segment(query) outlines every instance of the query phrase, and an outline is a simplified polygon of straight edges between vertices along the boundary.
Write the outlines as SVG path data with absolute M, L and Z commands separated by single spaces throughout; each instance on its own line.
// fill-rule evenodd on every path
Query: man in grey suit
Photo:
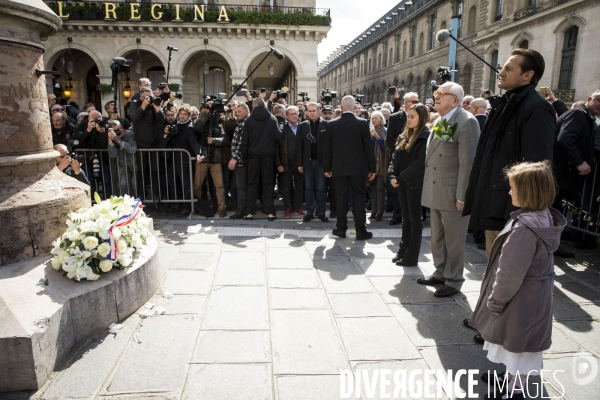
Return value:
M 479 124 L 474 116 L 461 108 L 464 92 L 461 86 L 452 82 L 446 82 L 434 93 L 435 109 L 440 116 L 435 122 L 428 142 L 425 163 L 425 173 L 422 197 L 422 205 L 430 208 L 431 220 L 431 240 L 433 260 L 436 270 L 431 277 L 417 279 L 418 284 L 443 286 L 435 292 L 435 297 L 447 297 L 459 292 L 464 281 L 463 271 L 464 252 L 469 218 L 462 216 L 466 191 L 480 131 Z M 449 141 L 441 140 L 435 136 L 435 127 L 445 120 L 450 125 L 457 124 L 456 130 Z

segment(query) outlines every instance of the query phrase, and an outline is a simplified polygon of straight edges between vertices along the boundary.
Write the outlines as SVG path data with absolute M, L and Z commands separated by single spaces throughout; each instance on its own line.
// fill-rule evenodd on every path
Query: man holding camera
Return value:
M 127 194 L 131 194 L 136 192 L 134 170 L 134 155 L 137 150 L 137 145 L 132 131 L 122 126 L 118 119 L 108 122 L 108 129 L 107 133 L 108 139 L 108 153 L 110 158 L 117 161 L 116 167 L 111 170 L 116 177 L 117 185 L 116 190 L 120 196 Z
M 159 134 L 158 130 L 158 126 L 164 122 L 164 114 L 161 108 L 161 99 L 153 96 L 150 88 L 144 87 L 139 91 L 139 99 L 132 102 L 130 111 L 134 130 L 134 137 L 139 149 L 149 149 L 156 148 L 157 138 Z M 155 157 L 151 157 L 149 152 L 139 152 L 137 158 L 137 164 L 136 168 L 138 196 L 137 197 L 145 199 L 153 199 L 160 204 L 160 196 L 163 186 L 159 187 L 158 177 L 161 172 L 157 165 Z M 148 176 L 150 175 L 151 182 L 143 182 L 143 178 Z M 151 192 L 145 185 L 151 183 Z M 144 189 L 147 189 L 147 197 L 145 194 Z M 162 174 L 166 173 L 163 169 Z
M 75 130 L 75 126 L 70 122 L 67 116 L 62 113 L 57 112 L 52 115 L 51 120 L 52 125 L 51 128 L 52 133 L 53 145 L 61 144 L 66 145 L 73 135 Z
M 53 148 L 61 154 L 56 159 L 56 165 L 59 170 L 67 175 L 72 177 L 85 184 L 90 185 L 90 184 L 85 174 L 81 169 L 81 163 L 76 159 L 72 159 L 70 154 L 68 152 L 67 146 L 61 143 L 54 146 Z
M 202 191 L 202 186 L 208 172 L 210 172 L 215 188 L 220 218 L 227 217 L 225 195 L 221 164 L 223 159 L 222 146 L 229 144 L 229 139 L 220 123 L 219 114 L 213 111 L 213 107 L 205 102 L 200 106 L 200 114 L 193 128 L 198 138 L 204 157 L 203 161 L 196 164 L 194 179 L 194 193 L 197 197 L 201 197 Z
M 105 110 L 108 116 L 108 121 L 110 122 L 118 120 L 123 129 L 127 130 L 131 130 L 131 123 L 128 119 L 122 118 L 120 116 L 115 108 L 115 100 L 109 100 L 105 105 Z
M 243 218 L 245 214 L 247 183 L 247 169 L 246 160 L 242 158 L 240 150 L 241 138 L 245 123 L 249 115 L 249 107 L 244 103 L 240 103 L 235 109 L 235 113 L 237 120 L 237 125 L 233 133 L 231 144 L 231 159 L 229 162 L 228 167 L 234 174 L 233 180 L 235 181 L 237 202 L 237 209 L 235 213 L 229 217 L 232 219 L 238 219 Z

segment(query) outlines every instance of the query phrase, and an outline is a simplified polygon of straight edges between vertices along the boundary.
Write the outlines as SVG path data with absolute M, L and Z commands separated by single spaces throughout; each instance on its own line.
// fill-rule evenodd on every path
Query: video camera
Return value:
M 306 92 L 299 92 L 298 95 L 299 99 L 300 97 L 302 101 L 310 101 L 310 97 L 308 97 L 308 93 Z
M 331 91 L 329 88 L 321 90 L 321 95 L 322 101 L 328 104 L 332 101 L 332 99 L 337 97 L 337 92 L 335 91 Z
M 204 101 L 199 108 L 205 108 L 209 109 L 209 113 L 214 114 L 225 113 L 224 107 L 224 103 L 227 97 L 226 93 L 218 93 L 218 96 L 210 95 L 204 95 Z M 211 101 L 211 105 L 207 104 Z
M 275 97 L 278 99 L 287 99 L 287 92 L 285 92 L 281 90 L 276 90 L 275 92 L 277 96 Z
M 362 94 L 354 94 L 353 96 L 355 101 L 361 104 L 362 106 L 362 102 L 364 98 L 364 95 Z
M 440 78 L 442 82 L 442 84 L 447 82 L 451 80 L 452 74 L 452 68 L 448 66 L 441 66 L 439 67 L 438 68 L 438 75 Z
M 129 59 L 126 59 L 122 57 L 117 57 L 113 59 L 113 63 L 110 66 L 112 72 L 117 74 L 121 72 L 124 72 L 129 73 L 130 71 L 130 67 L 133 63 L 133 60 Z

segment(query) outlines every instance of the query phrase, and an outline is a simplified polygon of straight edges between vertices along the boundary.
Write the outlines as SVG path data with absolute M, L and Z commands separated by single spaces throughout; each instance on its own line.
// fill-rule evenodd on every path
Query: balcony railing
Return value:
M 528 17 L 537 13 L 537 7 L 532 5 L 519 10 L 518 10 L 514 12 L 513 21 L 516 21 L 515 22 Z
M 561 100 L 566 103 L 573 103 L 575 100 L 575 89 L 563 89 L 561 90 L 557 89 L 553 89 L 553 92 L 556 98 Z
M 184 3 L 157 3 L 143 2 L 139 3 L 123 2 L 74 1 L 44 1 L 62 20 L 94 20 L 145 22 L 210 22 L 257 25 L 261 24 L 331 26 L 330 9 L 304 7 L 281 7 L 238 5 L 208 5 Z

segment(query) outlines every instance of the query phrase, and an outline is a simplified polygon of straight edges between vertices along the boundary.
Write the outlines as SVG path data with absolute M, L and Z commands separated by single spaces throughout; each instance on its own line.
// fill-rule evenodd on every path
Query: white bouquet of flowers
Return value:
M 96 192 L 95 197 L 96 204 L 89 208 L 83 208 L 75 212 L 70 213 L 67 221 L 68 229 L 60 238 L 53 242 L 54 247 L 51 252 L 54 256 L 51 260 L 52 267 L 57 271 L 62 270 L 67 277 L 79 281 L 83 278 L 90 280 L 97 280 L 101 272 L 108 272 L 113 268 L 126 269 L 132 264 L 134 251 L 146 244 L 146 239 L 150 234 L 148 227 L 148 219 L 142 209 L 142 202 L 127 195 L 120 197 L 115 197 L 102 201 Z

